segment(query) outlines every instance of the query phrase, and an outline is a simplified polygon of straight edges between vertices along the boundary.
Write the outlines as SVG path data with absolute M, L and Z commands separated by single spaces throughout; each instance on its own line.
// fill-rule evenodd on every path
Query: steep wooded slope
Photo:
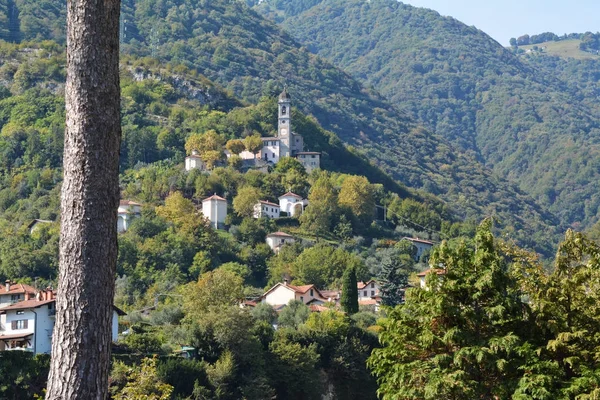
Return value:
M 328 62 L 311 54 L 281 29 L 237 1 L 197 1 L 185 0 L 155 2 L 144 0 L 125 0 L 123 4 L 123 51 L 140 56 L 150 55 L 195 69 L 245 100 L 256 101 L 264 94 L 273 95 L 286 83 L 296 105 L 305 113 L 314 115 L 323 127 L 334 132 L 347 144 L 359 149 L 372 162 L 404 184 L 429 191 L 447 200 L 454 210 L 465 217 L 480 218 L 485 215 L 497 215 L 503 225 L 518 235 L 527 245 L 544 244 L 552 234 L 557 220 L 519 190 L 493 175 L 472 156 L 457 150 L 443 139 L 414 123 L 376 92 L 365 88 L 357 81 Z M 52 31 L 29 29 L 19 31 L 18 37 L 24 40 L 45 37 L 63 41 L 61 29 Z M 36 20 L 38 9 L 30 7 L 32 0 L 16 0 L 22 20 Z M 54 0 L 45 0 L 43 10 L 56 13 L 56 18 L 62 18 L 63 8 Z
M 561 221 L 575 226 L 591 224 L 599 218 L 600 194 L 600 126 L 597 112 L 580 100 L 587 95 L 568 90 L 570 77 L 556 75 L 514 55 L 481 31 L 427 9 L 417 8 L 391 0 L 327 0 L 296 3 L 291 0 L 264 1 L 255 7 L 269 17 L 282 23 L 283 27 L 312 51 L 323 56 L 364 82 L 374 87 L 394 103 L 460 148 L 470 153 L 504 177 L 513 181 L 560 217 Z

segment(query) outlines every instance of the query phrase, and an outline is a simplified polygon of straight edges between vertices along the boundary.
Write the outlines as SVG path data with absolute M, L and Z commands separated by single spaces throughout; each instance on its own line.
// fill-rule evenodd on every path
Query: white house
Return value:
M 305 304 L 318 302 L 323 303 L 327 301 L 327 300 L 314 285 L 295 286 L 285 283 L 278 283 L 261 296 L 261 302 L 269 304 L 273 306 L 282 305 L 287 305 L 292 300 L 299 300 Z
M 50 353 L 52 337 L 55 321 L 55 293 L 50 289 L 38 292 L 32 299 L 27 292 L 23 300 L 0 309 L 0 313 L 5 317 L 5 323 L 3 329 L 0 333 L 0 351 L 11 350 L 21 350 L 30 351 L 35 354 L 44 353 Z M 112 320 L 112 338 L 116 341 L 118 334 L 118 316 L 125 314 L 115 307 Z
M 296 157 L 300 163 L 304 166 L 306 172 L 310 174 L 314 169 L 320 168 L 320 152 L 297 152 Z
M 224 225 L 227 214 L 227 200 L 215 194 L 203 200 L 202 201 L 202 212 L 204 216 L 208 219 L 215 228 L 220 228 Z
M 118 210 L 117 231 L 120 233 L 125 232 L 129 227 L 133 219 L 141 215 L 141 209 L 142 205 L 138 203 L 132 201 L 126 200 L 121 200 L 119 204 Z
M 263 147 L 260 152 L 260 158 L 271 163 L 275 164 L 279 161 L 280 155 L 280 142 L 279 138 L 275 137 L 262 137 Z
M 260 218 L 264 217 L 271 218 L 275 219 L 280 217 L 280 205 L 267 201 L 260 200 L 257 204 L 254 205 L 254 212 L 253 214 L 254 218 Z
M 375 280 L 371 280 L 366 282 L 357 282 L 358 294 L 358 301 L 364 301 L 374 299 L 380 296 L 380 288 L 378 284 Z
M 28 285 L 14 283 L 7 279 L 4 286 L 0 284 L 0 308 L 2 308 L 23 300 L 24 300 L 26 295 L 32 297 L 34 296 L 37 290 L 33 287 Z M 0 332 L 3 330 L 6 324 L 6 317 L 4 314 L 0 314 Z M 1 350 L 1 343 L 0 348 Z
M 195 169 L 205 170 L 206 168 L 205 163 L 204 163 L 196 150 L 193 150 L 191 155 L 186 157 L 185 160 L 185 170 L 188 171 Z
M 300 196 L 291 192 L 288 192 L 278 198 L 279 200 L 280 211 L 287 213 L 288 216 L 299 216 L 303 211 L 305 206 L 308 205 L 308 200 L 304 199 Z
M 429 250 L 433 247 L 434 243 L 433 242 L 421 239 L 405 237 L 402 239 L 410 241 L 417 249 L 417 252 L 415 256 L 415 260 L 417 261 L 420 259 L 424 252 Z
M 417 276 L 419 279 L 420 287 L 422 288 L 426 288 L 426 284 L 427 276 L 430 274 L 437 274 L 438 276 L 442 276 L 446 274 L 446 271 L 443 269 L 431 268 L 417 274 Z
M 283 245 L 287 244 L 291 244 L 295 242 L 295 238 L 292 236 L 284 232 L 279 231 L 266 235 L 266 242 L 273 251 L 277 253 Z

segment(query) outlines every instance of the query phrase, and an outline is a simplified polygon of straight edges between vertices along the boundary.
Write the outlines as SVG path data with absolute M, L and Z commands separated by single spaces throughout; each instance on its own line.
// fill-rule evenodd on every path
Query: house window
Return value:
M 16 312 L 16 315 L 24 315 L 24 311 L 22 310 L 20 310 Z
M 315 158 L 316 156 L 315 155 L 311 155 L 311 158 Z
M 367 295 L 367 291 L 364 291 L 364 297 L 368 296 Z
M 313 297 L 314 296 L 313 291 L 313 289 L 310 289 L 310 296 Z
M 14 302 L 20 300 L 20 294 L 15 294 L 11 295 L 11 302 Z
M 14 320 L 16 321 L 12 321 L 11 328 L 12 326 L 12 330 L 28 329 L 28 320 Z
M 299 143 L 300 140 L 298 139 L 300 138 L 296 138 L 296 143 Z
M 282 245 L 283 243 L 284 245 L 285 240 L 284 239 L 280 239 Z
M 374 288 L 374 282 L 371 283 L 371 288 Z
M 375 295 L 375 291 L 371 291 L 371 296 L 374 296 Z
M 300 301 L 304 302 L 303 296 L 301 296 L 300 299 Z

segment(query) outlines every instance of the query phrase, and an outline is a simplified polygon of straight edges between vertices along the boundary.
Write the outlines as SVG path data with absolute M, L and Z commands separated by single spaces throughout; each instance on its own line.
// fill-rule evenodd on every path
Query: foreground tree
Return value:
M 118 170 L 120 139 L 119 28 L 120 0 L 95 1 L 85 0 L 72 0 L 67 2 L 67 80 L 65 89 L 66 121 L 64 148 L 64 179 L 62 187 L 61 215 L 60 262 L 56 321 L 52 347 L 52 358 L 46 398 L 66 400 L 75 399 L 107 399 L 108 387 L 115 272 L 117 256 L 117 211 L 119 199 Z
M 356 272 L 355 268 L 351 266 L 346 269 L 343 276 L 343 282 L 342 293 L 341 297 L 340 304 L 344 312 L 346 312 L 348 315 L 357 313 L 359 308 L 358 301 L 358 290 L 357 285 Z

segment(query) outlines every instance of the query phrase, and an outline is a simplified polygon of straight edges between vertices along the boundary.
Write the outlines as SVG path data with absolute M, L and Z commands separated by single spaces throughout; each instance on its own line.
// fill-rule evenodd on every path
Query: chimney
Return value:
M 10 291 L 11 281 L 7 279 L 5 282 L 5 286 L 6 292 L 9 292 Z
M 288 280 L 286 277 L 284 280 L 284 286 L 287 286 L 288 284 Z
M 30 299 L 30 293 L 27 291 L 25 291 L 24 298 L 25 302 L 26 301 Z

